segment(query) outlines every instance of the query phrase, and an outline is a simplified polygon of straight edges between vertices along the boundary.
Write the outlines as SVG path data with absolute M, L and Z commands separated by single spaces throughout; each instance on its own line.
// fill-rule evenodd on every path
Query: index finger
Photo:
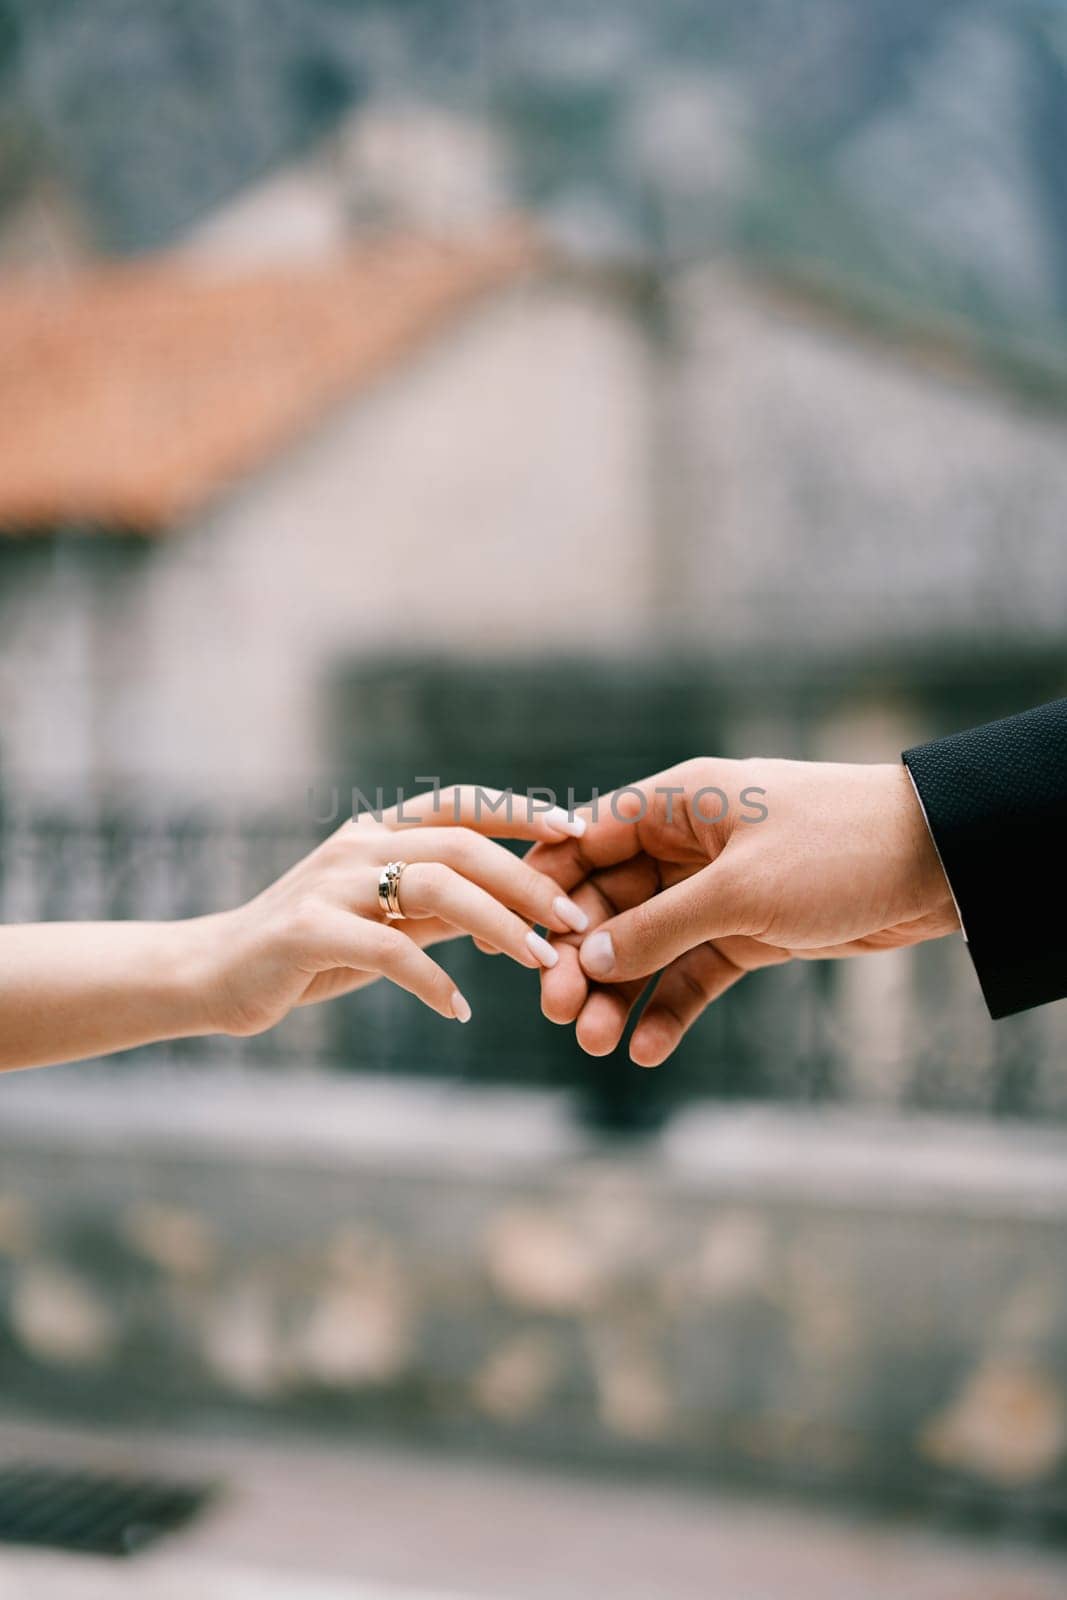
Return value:
M 427 823 L 437 827 L 464 827 L 491 838 L 533 840 L 553 844 L 585 834 L 587 823 L 583 816 L 570 813 L 558 805 L 548 805 L 534 796 L 477 785 L 455 785 L 450 787 L 430 790 L 402 801 L 382 814 L 382 825 L 394 830 Z
M 529 864 L 551 877 L 567 891 L 595 872 L 621 864 L 644 852 L 638 824 L 647 806 L 638 805 L 637 813 L 630 804 L 627 811 L 621 801 L 621 795 L 646 794 L 651 779 L 597 798 L 595 802 L 577 809 L 575 817 L 584 823 L 583 830 L 572 837 L 538 843 L 526 856 Z

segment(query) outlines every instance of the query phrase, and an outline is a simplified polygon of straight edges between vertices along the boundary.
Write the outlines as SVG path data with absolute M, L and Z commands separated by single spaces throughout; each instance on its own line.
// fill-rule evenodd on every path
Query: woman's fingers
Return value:
M 322 954 L 331 965 L 378 973 L 414 995 L 443 1017 L 467 1022 L 472 1009 L 449 974 L 411 940 L 395 928 L 373 922 L 355 915 L 339 912 L 322 914 L 320 935 Z
M 428 861 L 409 864 L 402 875 L 399 890 L 400 907 L 404 916 L 417 919 L 426 916 L 436 917 L 492 946 L 529 968 L 554 966 L 559 958 L 552 946 L 484 888 L 439 861 Z
M 586 911 L 560 891 L 558 884 L 534 870 L 505 847 L 466 829 L 427 828 L 413 830 L 396 841 L 400 857 L 411 864 L 418 862 L 443 862 L 530 922 L 560 932 L 584 932 L 589 925 Z
M 556 842 L 568 837 L 580 837 L 586 830 L 585 820 L 546 800 L 501 790 L 473 785 L 457 785 L 407 798 L 382 814 L 382 824 L 393 830 L 429 825 L 436 827 L 464 827 L 489 837 Z
M 575 1023 L 589 994 L 589 982 L 581 969 L 576 948 L 568 938 L 558 938 L 552 941 L 558 957 L 557 964 L 541 973 L 541 1005 L 544 1016 L 555 1024 L 564 1025 Z

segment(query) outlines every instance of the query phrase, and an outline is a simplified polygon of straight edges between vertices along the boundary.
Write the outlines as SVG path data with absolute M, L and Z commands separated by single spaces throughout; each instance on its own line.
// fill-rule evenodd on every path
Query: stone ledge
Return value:
M 303 1436 L 293 1429 L 280 1436 L 166 1432 L 56 1429 L 36 1424 L 5 1429 L 5 1446 L 20 1457 L 219 1482 L 224 1491 L 210 1514 L 128 1563 L 9 1551 L 0 1559 L 0 1600 L 285 1600 L 613 1600 L 1011 1600 L 1062 1600 L 1067 1590 L 1067 1552 L 1028 1550 L 1017 1541 L 964 1538 L 903 1519 L 784 1505 L 781 1498 L 712 1492 L 706 1483 L 667 1486 L 620 1475 L 592 1475 L 461 1458 L 455 1451 L 415 1451 Z
M 1067 1284 L 1062 1237 L 1067 1207 L 1067 1136 L 1042 1130 L 765 1108 L 693 1108 L 650 1146 L 603 1148 L 574 1127 L 559 1097 L 413 1083 L 245 1075 L 228 1070 L 122 1072 L 81 1067 L 0 1080 L 0 1399 L 31 1411 L 156 1420 L 229 1409 L 287 1422 L 489 1443 L 512 1453 L 716 1473 L 739 1480 L 862 1492 L 899 1501 L 957 1500 L 1057 1520 L 1067 1497 Z
M 230 1067 L 165 1068 L 138 1073 L 93 1064 L 0 1076 L 0 1152 L 32 1144 L 77 1151 L 137 1148 L 173 1156 L 223 1153 L 229 1161 L 309 1164 L 317 1169 L 381 1162 L 392 1170 L 459 1169 L 467 1177 L 575 1162 L 613 1164 L 627 1148 L 607 1145 L 575 1124 L 566 1094 L 468 1086 L 433 1080 L 337 1076 L 299 1070 L 265 1073 Z M 637 1162 L 648 1179 L 700 1190 L 758 1192 L 765 1198 L 803 1196 L 812 1203 L 885 1205 L 1067 1218 L 1067 1130 L 942 1116 L 903 1116 L 822 1106 L 805 1108 L 715 1103 L 677 1113 L 666 1131 L 620 1159 Z

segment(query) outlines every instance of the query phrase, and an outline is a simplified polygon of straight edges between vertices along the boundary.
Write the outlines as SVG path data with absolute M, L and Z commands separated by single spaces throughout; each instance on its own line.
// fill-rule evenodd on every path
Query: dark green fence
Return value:
M 607 1127 L 638 1130 L 659 1124 L 680 1101 L 707 1096 L 858 1103 L 1047 1119 L 1067 1116 L 1067 1005 L 990 1025 L 959 939 L 867 961 L 795 964 L 752 975 L 709 1010 L 665 1069 L 648 1074 L 630 1064 L 624 1050 L 595 1061 L 578 1049 L 571 1030 L 554 1027 L 539 1013 L 537 975 L 458 941 L 437 951 L 477 1007 L 474 1026 L 448 1029 L 409 996 L 384 983 L 327 1007 L 297 1013 L 275 1032 L 251 1041 L 191 1041 L 178 1048 L 189 1061 L 229 1052 L 278 1070 L 313 1060 L 336 1070 L 444 1077 L 489 1084 L 547 1085 L 571 1088 L 584 1115 Z M 147 813 L 113 806 L 93 816 L 11 810 L 0 816 L 0 919 L 181 917 L 241 902 L 271 880 L 330 830 L 331 801 L 343 815 L 354 784 L 368 796 L 416 792 L 418 777 L 477 781 L 522 791 L 534 785 L 584 795 L 660 769 L 701 750 L 740 753 L 745 735 L 745 684 L 689 666 L 649 663 L 448 663 L 420 660 L 355 667 L 337 682 L 332 700 L 336 771 L 315 789 L 304 816 Z M 973 719 L 982 703 L 995 712 L 1054 692 L 1054 682 L 1040 674 L 998 680 L 964 701 L 949 675 L 912 700 L 917 725 L 949 727 Z M 831 712 L 831 676 L 774 691 L 797 755 L 814 746 L 817 726 Z M 767 705 L 767 685 L 755 685 L 752 697 Z

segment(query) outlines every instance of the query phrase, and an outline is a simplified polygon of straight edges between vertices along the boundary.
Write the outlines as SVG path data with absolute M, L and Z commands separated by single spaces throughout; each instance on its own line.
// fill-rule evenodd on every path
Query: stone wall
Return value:
M 84 1068 L 10 1077 L 0 1084 L 0 1400 L 5 1411 L 165 1424 L 239 1413 L 283 1423 L 489 1445 L 504 1452 L 833 1491 L 928 1505 L 945 1501 L 1058 1521 L 1067 1488 L 1067 1283 L 1062 1240 L 1067 1201 L 1067 1136 L 970 1124 L 861 1120 L 845 1114 L 703 1109 L 682 1115 L 655 1145 L 610 1151 L 587 1143 L 551 1096 L 300 1078 L 270 1084 L 219 1073 L 97 1078 Z

